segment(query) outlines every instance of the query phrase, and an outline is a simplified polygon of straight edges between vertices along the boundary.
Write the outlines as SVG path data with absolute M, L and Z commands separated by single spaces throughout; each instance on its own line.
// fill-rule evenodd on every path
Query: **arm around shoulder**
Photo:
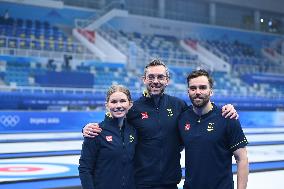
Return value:
M 224 116 L 226 118 L 234 119 L 238 119 L 239 116 L 233 105 L 229 104 L 227 104 L 223 106 L 222 109 L 222 116 Z
M 93 138 L 97 136 L 102 130 L 100 127 L 98 123 L 89 123 L 83 127 L 82 132 L 84 137 Z

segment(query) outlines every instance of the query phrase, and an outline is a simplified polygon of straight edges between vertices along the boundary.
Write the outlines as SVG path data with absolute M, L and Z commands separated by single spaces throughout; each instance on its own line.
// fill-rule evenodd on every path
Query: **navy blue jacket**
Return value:
M 135 129 L 125 121 L 121 130 L 118 126 L 117 119 L 106 116 L 103 122 L 99 124 L 102 129 L 102 131 L 98 137 L 92 138 L 84 138 L 81 154 L 79 162 L 79 174 L 82 186 L 85 189 L 135 189 L 134 176 L 133 160 L 135 151 L 136 137 Z
M 239 120 L 224 118 L 221 114 L 221 109 L 213 105 L 213 109 L 205 115 L 199 116 L 193 111 L 192 107 L 190 108 L 182 114 L 179 120 L 179 128 L 185 148 L 185 165 L 186 171 L 184 187 L 186 189 L 233 189 L 232 158 L 233 152 L 238 149 L 246 146 L 248 143 L 241 127 Z
M 164 94 L 162 96 L 153 98 L 146 95 L 135 101 L 127 116 L 129 123 L 135 127 L 138 137 L 138 141 L 136 147 L 134 169 L 135 167 L 135 180 L 137 185 L 146 185 L 151 186 L 169 184 L 176 184 L 180 182 L 181 176 L 180 156 L 181 146 L 181 140 L 178 129 L 178 118 L 180 114 L 188 108 L 185 102 L 175 97 Z

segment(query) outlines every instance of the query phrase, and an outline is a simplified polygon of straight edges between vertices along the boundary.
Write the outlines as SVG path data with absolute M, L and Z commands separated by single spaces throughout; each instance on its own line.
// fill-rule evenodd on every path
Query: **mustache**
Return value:
M 149 86 L 154 87 L 158 87 L 165 86 L 163 84 L 159 83 L 153 83 Z
M 197 95 L 192 98 L 194 99 L 203 99 L 206 98 L 200 95 Z

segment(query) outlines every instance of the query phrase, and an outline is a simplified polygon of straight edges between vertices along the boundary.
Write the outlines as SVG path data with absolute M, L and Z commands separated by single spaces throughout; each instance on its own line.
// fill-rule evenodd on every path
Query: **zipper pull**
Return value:
M 201 117 L 196 121 L 199 123 L 201 122 Z

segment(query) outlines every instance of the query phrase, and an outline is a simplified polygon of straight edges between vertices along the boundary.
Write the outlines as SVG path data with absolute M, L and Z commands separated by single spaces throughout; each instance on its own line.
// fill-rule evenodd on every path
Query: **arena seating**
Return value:
M 182 48 L 179 44 L 179 40 L 176 38 L 172 36 L 156 35 L 148 35 L 135 32 L 133 33 L 126 33 L 121 31 L 120 33 L 124 36 L 130 41 L 134 41 L 137 44 L 143 49 L 151 55 L 149 56 L 156 57 L 160 57 L 163 59 L 168 60 L 175 59 L 180 60 L 184 59 L 188 61 L 196 61 L 198 57 L 196 56 L 198 55 L 191 55 Z
M 152 34 L 144 34 L 136 32 L 126 32 L 119 30 L 119 31 L 107 25 L 101 28 L 101 35 L 107 35 L 111 38 L 110 42 L 114 42 L 114 45 L 126 54 L 128 54 L 129 48 L 129 43 L 132 42 L 137 45 L 139 49 L 143 50 L 144 54 L 149 57 L 149 59 L 158 57 L 162 59 L 169 65 L 177 65 L 190 66 L 195 65 L 199 63 L 198 55 L 189 53 L 180 46 L 179 42 L 180 40 L 173 36 L 169 36 L 156 34 L 150 35 Z
M 143 67 L 137 66 L 135 70 L 128 68 L 127 64 L 119 63 L 112 63 L 95 60 L 88 61 L 84 60 L 79 60 L 70 67 L 62 60 L 55 63 L 46 59 L 35 59 L 31 57 L 15 57 L 11 55 L 11 57 L 0 56 L 0 76 L 1 98 L 0 109 L 48 109 L 49 105 L 60 106 L 94 106 L 103 106 L 106 89 L 112 84 L 123 84 L 131 89 L 134 99 L 140 97 L 143 85 L 140 79 L 143 74 Z M 217 56 L 222 58 L 232 66 L 232 72 L 213 70 L 212 74 L 215 81 L 215 101 L 220 104 L 229 103 L 234 103 L 243 108 L 255 107 L 262 102 L 263 108 L 282 108 L 284 90 L 281 83 L 265 82 L 251 78 L 251 72 L 260 77 L 268 78 L 264 73 L 270 72 L 269 78 L 276 82 L 284 78 L 276 74 L 280 66 L 264 57 L 260 50 L 248 42 L 211 39 L 201 40 L 194 40 Z M 139 54 L 148 58 L 161 58 L 169 67 L 171 78 L 171 83 L 167 88 L 168 93 L 182 98 L 187 101 L 186 87 L 186 77 L 188 73 L 202 64 L 199 55 L 189 52 L 180 45 L 180 40 L 176 36 L 123 31 L 103 25 L 97 32 L 103 36 L 109 36 L 108 41 L 128 57 L 130 43 L 135 44 L 144 54 Z M 81 54 L 84 49 L 83 45 L 75 41 L 70 33 L 65 31 L 54 23 L 35 19 L 9 18 L 0 17 L 0 48 L 31 50 L 50 52 L 73 53 Z M 273 54 L 281 52 L 281 42 L 266 50 Z M 188 46 L 192 45 L 192 39 L 186 40 Z
M 2 66 L 1 77 L 6 85 L 27 86 L 55 87 L 92 88 L 95 87 L 101 88 L 105 88 L 118 81 L 122 84 L 129 86 L 130 88 L 134 88 L 138 85 L 135 76 L 128 72 L 124 66 L 120 64 L 119 65 L 113 64 L 98 64 L 94 63 L 94 65 L 84 65 L 84 63 L 80 64 L 73 70 L 64 66 L 66 66 L 62 61 L 60 65 L 51 62 L 47 63 L 43 62 L 39 62 L 35 63 L 32 59 L 26 58 L 15 58 L 11 57 L 11 59 L 7 61 L 7 57 L 0 57 L 0 61 L 2 62 Z M 60 66 L 60 69 L 56 68 Z
M 202 45 L 207 49 L 216 55 L 223 58 L 232 65 L 232 69 L 240 73 L 241 74 L 245 73 L 258 72 L 279 72 L 279 65 L 274 63 L 263 56 L 260 50 L 256 48 L 251 44 L 238 41 L 239 40 L 231 41 L 226 40 L 207 40 L 199 41 L 201 45 Z
M 128 86 L 131 90 L 134 98 L 138 98 L 141 94 L 143 84 L 139 81 L 139 77 L 143 75 L 143 69 L 139 69 L 139 72 L 135 74 L 131 72 L 122 64 L 100 63 L 86 62 L 77 66 L 75 70 L 68 70 L 54 71 L 57 69 L 52 65 L 49 67 L 43 64 L 31 62 L 26 59 L 15 58 L 11 61 L 2 60 L 2 67 L 0 75 L 4 83 L 8 86 L 14 86 L 14 92 L 1 91 L 2 99 L 6 101 L 1 105 L 1 109 L 9 107 L 21 109 L 30 108 L 36 109 L 46 108 L 50 106 L 49 102 L 53 101 L 59 103 L 65 102 L 68 103 L 72 102 L 74 106 L 86 106 L 86 104 L 90 106 L 102 106 L 104 99 L 106 89 L 112 84 L 118 83 Z M 276 102 L 272 100 L 268 100 L 267 106 L 271 106 L 279 100 L 284 91 L 283 87 L 277 83 L 273 82 L 268 83 L 246 78 L 241 78 L 225 72 L 212 72 L 215 83 L 214 92 L 218 103 L 244 103 L 244 106 L 251 106 L 251 102 L 256 101 L 264 101 L 272 97 L 279 97 Z M 167 89 L 168 93 L 182 98 L 187 101 L 186 88 L 186 76 L 193 69 L 175 66 L 170 66 L 171 83 Z M 280 77 L 274 76 L 275 81 L 283 82 Z M 266 93 L 269 89 L 270 93 Z M 25 87 L 29 86 L 33 88 Z
M 11 18 L 5 19 L 4 17 L 0 17 L 0 47 L 15 48 L 26 49 L 39 50 L 54 51 L 61 52 L 78 53 L 82 53 L 84 48 L 81 44 L 74 42 L 73 38 L 67 35 L 56 26 L 52 26 L 49 22 L 45 21 L 33 20 L 24 20 L 20 18 Z

